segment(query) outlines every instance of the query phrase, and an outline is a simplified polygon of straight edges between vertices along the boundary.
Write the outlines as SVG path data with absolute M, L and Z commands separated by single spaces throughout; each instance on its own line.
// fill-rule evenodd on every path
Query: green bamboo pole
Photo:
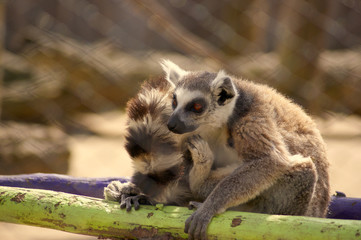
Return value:
M 182 239 L 188 237 L 183 231 L 185 219 L 193 212 L 186 208 L 169 206 L 165 207 L 159 206 L 143 206 L 137 211 L 126 212 L 120 209 L 119 204 L 99 199 L 46 190 L 28 189 L 0 186 L 0 221 L 50 228 L 75 233 L 96 236 L 103 238 L 158 238 L 167 239 L 171 238 Z M 213 218 L 208 230 L 209 239 L 328 239 L 361 239 L 361 221 L 353 220 L 341 220 L 304 217 L 271 215 L 229 211 Z

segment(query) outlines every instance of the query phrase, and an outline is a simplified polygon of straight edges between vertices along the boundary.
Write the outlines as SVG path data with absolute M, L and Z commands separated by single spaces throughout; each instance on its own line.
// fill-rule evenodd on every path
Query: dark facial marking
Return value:
M 187 104 L 185 108 L 186 111 L 189 111 L 200 114 L 201 113 L 203 113 L 207 107 L 207 103 L 205 99 L 201 98 L 196 98 Z

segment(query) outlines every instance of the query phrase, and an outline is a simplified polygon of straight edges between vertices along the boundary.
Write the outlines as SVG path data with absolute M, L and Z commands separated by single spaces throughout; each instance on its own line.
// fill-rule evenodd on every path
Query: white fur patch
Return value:
M 163 59 L 160 63 L 161 66 L 166 74 L 166 80 L 171 84 L 174 89 L 176 84 L 176 83 L 187 74 L 188 74 L 188 72 L 184 70 L 170 60 Z
M 291 161 L 291 164 L 295 164 L 306 163 L 312 162 L 312 161 L 311 157 L 305 157 L 299 154 L 295 154 L 297 155 L 293 155 L 289 157 Z
M 235 107 L 237 95 L 232 99 L 232 100 L 225 105 L 223 106 L 218 106 L 215 110 L 213 114 L 209 117 L 209 122 L 211 126 L 216 127 L 220 127 L 224 126 L 227 122 L 229 118 L 233 113 Z
M 220 106 L 216 108 L 215 114 L 212 114 L 211 119 L 212 124 L 213 122 L 215 127 L 219 127 L 225 124 L 226 123 L 233 112 L 235 107 L 237 96 L 238 98 L 238 93 L 232 79 L 229 75 L 227 75 L 225 71 L 221 70 L 220 70 L 217 75 L 215 79 L 213 80 L 211 84 L 211 88 L 212 92 L 214 92 L 222 85 L 225 78 L 229 78 L 232 85 L 233 91 L 235 95 L 231 100 L 231 101 L 224 105 L 225 106 Z M 218 95 L 218 93 L 215 94 Z
M 204 97 L 204 94 L 200 91 L 192 91 L 184 88 L 180 88 L 176 90 L 175 93 L 177 97 L 177 107 L 184 108 L 187 103 L 196 98 L 203 97 Z
M 151 90 L 146 92 L 143 94 L 141 93 L 138 95 L 140 100 L 144 102 L 148 105 L 149 105 L 153 102 L 162 102 L 167 99 L 167 94 L 165 94 L 156 89 L 151 89 Z
M 219 87 L 223 82 L 223 79 L 228 78 L 226 77 L 230 78 L 226 73 L 224 70 L 220 70 L 217 75 L 215 79 L 211 82 L 213 83 L 211 84 L 213 89 L 215 89 Z M 233 81 L 232 83 L 232 84 L 234 88 Z

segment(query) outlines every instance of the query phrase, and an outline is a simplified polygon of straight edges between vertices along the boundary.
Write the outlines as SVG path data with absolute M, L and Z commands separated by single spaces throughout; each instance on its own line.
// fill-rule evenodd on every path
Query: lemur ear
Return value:
M 220 105 L 225 105 L 231 101 L 231 99 L 235 97 L 237 93 L 234 85 L 231 78 L 222 70 L 217 74 L 217 75 L 215 79 L 212 82 L 212 88 L 213 94 L 217 99 L 217 103 Z
M 186 71 L 182 69 L 177 65 L 169 60 L 163 59 L 160 63 L 163 69 L 166 74 L 166 80 L 173 86 L 171 87 L 175 87 L 177 83 L 183 76 L 187 74 L 187 71 Z

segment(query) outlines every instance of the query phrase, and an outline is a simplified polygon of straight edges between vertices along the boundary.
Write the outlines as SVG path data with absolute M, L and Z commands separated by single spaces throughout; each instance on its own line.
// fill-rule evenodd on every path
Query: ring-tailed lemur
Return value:
M 166 73 L 166 78 L 171 85 L 172 97 L 170 101 L 173 109 L 172 113 L 166 112 L 163 122 L 174 135 L 168 132 L 170 139 L 174 139 L 182 154 L 188 148 L 193 162 L 183 172 L 190 174 L 184 178 L 189 180 L 187 200 L 200 200 L 204 203 L 191 202 L 198 209 L 187 219 L 185 230 L 193 238 L 205 238 L 207 227 L 213 216 L 230 208 L 247 211 L 277 214 L 303 215 L 321 217 L 325 216 L 330 198 L 329 192 L 328 163 L 322 138 L 313 121 L 301 108 L 271 88 L 227 75 L 222 71 L 217 73 L 185 71 L 170 61 L 163 61 L 162 66 Z
M 179 135 L 168 130 L 167 126 L 167 122 L 172 112 L 171 101 L 171 85 L 163 78 L 148 80 L 143 84 L 139 93 L 127 103 L 127 108 L 128 120 L 127 125 L 126 142 L 125 147 L 131 158 L 134 169 L 134 173 L 129 183 L 122 183 L 118 181 L 114 181 L 105 188 L 104 193 L 106 199 L 120 202 L 122 208 L 126 208 L 129 212 L 133 204 L 135 209 L 139 209 L 139 202 L 148 203 L 162 203 L 172 205 L 187 206 L 191 200 L 203 200 L 192 195 L 190 185 L 195 193 L 200 191 L 198 182 L 189 181 L 189 178 L 195 179 L 194 175 L 200 175 L 205 176 L 202 171 L 209 171 L 211 167 L 213 158 L 207 144 L 202 145 L 203 149 L 200 153 L 196 148 L 202 142 L 198 136 L 191 136 L 187 141 L 182 143 Z M 197 150 L 197 159 L 193 162 L 190 156 Z

